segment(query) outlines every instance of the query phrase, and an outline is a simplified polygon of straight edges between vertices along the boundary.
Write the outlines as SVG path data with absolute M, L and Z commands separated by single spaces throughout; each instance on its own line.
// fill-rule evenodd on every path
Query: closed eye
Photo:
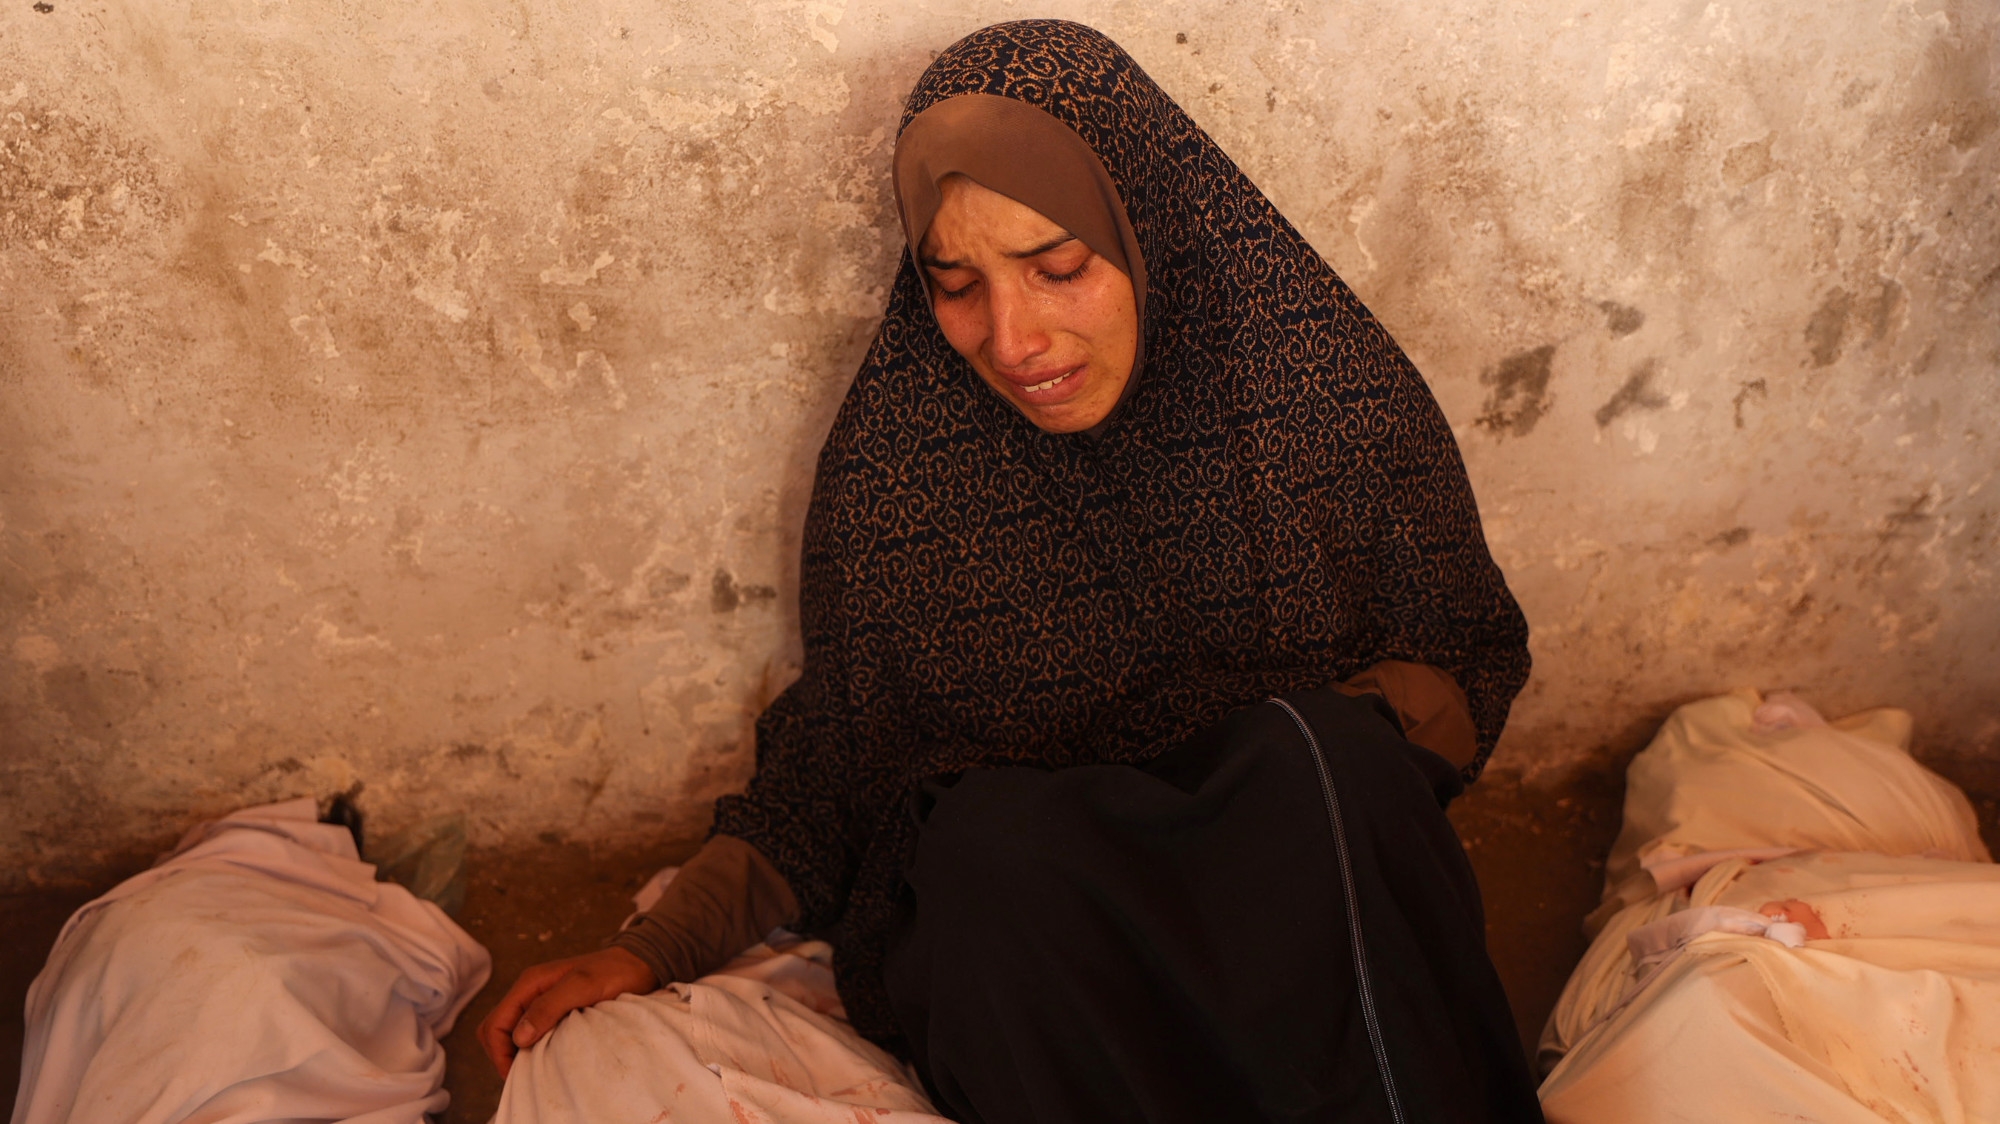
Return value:
M 1053 273 L 1045 270 L 1041 271 L 1044 279 L 1054 283 L 1065 283 L 1073 281 L 1079 278 L 1090 268 L 1091 258 L 1086 257 L 1080 264 L 1073 269 L 1063 273 Z
M 954 301 L 963 299 L 970 295 L 977 282 L 969 282 L 955 290 L 947 288 L 934 278 L 933 283 L 933 291 L 936 298 L 948 301 Z

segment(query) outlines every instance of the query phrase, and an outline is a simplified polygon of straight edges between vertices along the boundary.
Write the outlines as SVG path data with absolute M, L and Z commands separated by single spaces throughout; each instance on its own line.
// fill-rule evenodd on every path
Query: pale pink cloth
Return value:
M 1782 846 L 1733 848 L 1702 851 L 1676 856 L 1657 854 L 1641 860 L 1641 867 L 1652 876 L 1658 893 L 1667 893 L 1692 885 L 1716 866 L 1734 858 L 1753 864 L 1798 853 L 1801 848 Z
M 711 1121 L 756 1124 L 950 1124 L 935 1114 L 913 1074 L 893 1057 L 860 1036 L 844 1021 L 832 974 L 830 945 L 793 938 L 781 948 L 757 945 L 721 971 L 688 985 L 677 983 L 647 995 L 628 995 L 569 1014 L 550 1034 L 515 1059 L 494 1124 L 566 1124 L 573 1121 Z
M 1910 718 L 1901 711 L 1872 711 L 1829 722 L 1795 698 L 1740 692 L 1680 707 L 1629 768 L 1624 826 L 1607 864 L 1605 903 L 1593 920 L 1594 940 L 1566 986 L 1541 1040 L 1543 1110 L 1551 1124 L 1682 1124 L 1689 1121 L 1810 1120 L 1823 1124 L 2000 1121 L 2000 907 L 2000 881 L 1964 795 L 1909 756 Z M 1763 915 L 1769 903 L 1797 901 L 1814 912 L 1828 936 L 1805 941 L 1803 925 Z
M 247 1124 L 283 1121 L 350 1121 L 359 1124 L 418 1124 L 447 1105 L 440 1038 L 490 973 L 489 954 L 436 907 L 394 884 L 377 882 L 344 828 L 317 823 L 313 800 L 302 799 L 245 810 L 191 832 L 174 855 L 87 905 L 69 920 L 28 996 L 22 1082 L 12 1124 Z

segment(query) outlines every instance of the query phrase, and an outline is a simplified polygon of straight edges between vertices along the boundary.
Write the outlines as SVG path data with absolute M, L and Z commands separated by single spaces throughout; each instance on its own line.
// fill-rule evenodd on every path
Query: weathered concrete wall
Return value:
M 9 0 L 0 13 L 0 857 L 8 881 L 73 877 L 233 804 L 363 783 L 378 825 L 465 809 L 482 841 L 686 831 L 747 771 L 748 720 L 796 667 L 795 548 L 814 450 L 872 329 L 899 246 L 884 178 L 898 101 L 934 50 L 976 25 L 1044 11 L 973 0 L 811 0 L 745 5 L 556 0 L 545 3 Z M 1341 5 L 1090 3 L 1054 6 L 1116 36 L 1237 157 L 1405 342 L 1458 427 L 1494 543 L 1536 629 L 1537 674 L 1503 749 L 1502 768 L 1561 769 L 1628 740 L 1673 701 L 1740 684 L 1806 686 L 1832 710 L 1892 701 L 1914 708 L 1937 752 L 1996 753 L 2000 424 L 2000 95 L 1995 95 L 1996 9 L 1977 0 L 1797 4 L 1650 0 L 1552 3 L 1359 0 Z

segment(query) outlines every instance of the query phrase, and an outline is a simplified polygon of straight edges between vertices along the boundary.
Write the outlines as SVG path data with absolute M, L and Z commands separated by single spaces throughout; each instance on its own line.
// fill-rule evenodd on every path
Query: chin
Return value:
M 1110 413 L 1110 407 L 1096 408 L 1065 403 L 1049 407 L 1032 407 L 1015 403 L 1018 409 L 1038 428 L 1046 432 L 1063 434 L 1083 431 L 1101 423 Z

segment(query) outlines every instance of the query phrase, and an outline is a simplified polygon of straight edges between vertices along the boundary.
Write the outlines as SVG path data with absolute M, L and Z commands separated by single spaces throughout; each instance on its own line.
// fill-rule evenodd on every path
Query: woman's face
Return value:
M 1127 275 L 1039 212 L 956 174 L 941 182 L 941 205 L 919 249 L 936 319 L 948 341 L 990 386 L 1044 431 L 1067 433 L 1090 428 L 1107 418 L 1130 379 L 1139 338 L 1134 288 Z

